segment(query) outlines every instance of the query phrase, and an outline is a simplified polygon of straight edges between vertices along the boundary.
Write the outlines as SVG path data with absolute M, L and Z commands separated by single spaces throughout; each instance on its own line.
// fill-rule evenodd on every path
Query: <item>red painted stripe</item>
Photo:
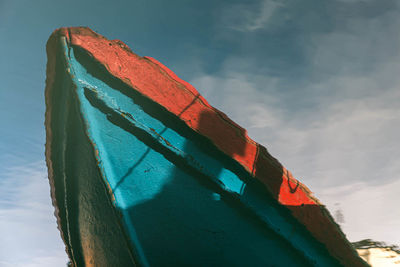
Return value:
M 264 155 L 258 155 L 259 164 L 255 164 L 258 144 L 249 137 L 244 129 L 228 118 L 225 114 L 211 106 L 192 85 L 181 79 L 174 73 L 160 62 L 150 57 L 140 57 L 132 52 L 121 40 L 110 41 L 94 33 L 79 29 L 72 28 L 68 31 L 63 31 L 66 35 L 70 33 L 70 43 L 86 50 L 99 62 L 105 66 L 111 74 L 117 77 L 144 95 L 163 106 L 169 111 L 179 117 L 190 127 L 208 138 L 221 150 L 235 159 L 258 178 L 271 190 L 280 190 L 275 195 L 279 202 L 285 205 L 315 204 L 314 199 L 304 190 L 305 186 L 288 176 L 286 172 L 281 173 L 281 177 L 271 176 L 272 168 L 279 172 L 284 167 L 279 164 L 275 166 L 269 163 L 271 157 L 265 149 L 260 152 Z M 257 170 L 259 168 L 266 168 L 265 172 Z
M 282 166 L 278 168 L 284 168 L 281 180 L 279 183 L 279 187 L 278 200 L 281 204 L 286 205 L 293 206 L 310 205 L 317 204 L 304 190 L 304 186 L 299 181 L 295 180 L 289 172 Z M 144 57 L 154 63 L 162 69 L 167 74 L 173 79 L 184 86 L 191 91 L 194 96 L 198 96 L 199 100 L 206 106 L 212 109 L 217 113 L 222 112 L 212 107 L 203 96 L 201 96 L 197 90 L 190 84 L 180 78 L 163 64 L 157 60 L 151 57 Z M 239 131 L 244 132 L 245 130 L 241 127 L 231 120 L 224 114 L 227 117 L 223 118 L 239 129 Z M 248 139 L 251 144 L 256 143 L 247 136 L 237 136 L 237 138 L 244 138 Z M 210 133 L 210 136 L 206 135 L 211 139 L 216 136 L 218 132 L 214 131 Z M 269 185 L 273 181 L 267 178 L 263 183 Z M 227 142 L 233 147 L 231 141 L 223 138 L 222 142 Z M 254 162 L 255 158 L 253 158 L 253 163 L 250 165 L 254 166 Z M 267 177 L 272 177 L 266 173 L 265 176 Z M 223 147 L 221 144 L 219 147 Z M 269 163 L 263 163 L 267 165 Z
M 83 29 L 72 28 L 68 31 L 63 30 L 64 34 L 70 38 L 70 43 L 86 50 L 99 62 L 105 66 L 111 74 L 117 77 L 144 95 L 163 106 L 169 111 L 179 117 L 190 127 L 210 139 L 217 147 L 240 163 L 267 186 L 280 203 L 287 205 L 294 205 L 315 204 L 317 203 L 301 183 L 286 174 L 289 172 L 282 172 L 283 166 L 278 163 L 270 164 L 272 158 L 265 149 L 260 150 L 260 155 L 257 155 L 258 144 L 247 136 L 246 130 L 241 127 L 228 118 L 225 114 L 211 106 L 198 92 L 193 86 L 181 79 L 169 69 L 155 59 L 148 57 L 140 57 L 132 52 L 124 43 L 118 40 L 110 41 L 90 31 Z M 279 176 L 270 174 L 275 172 L 281 172 Z M 257 156 L 257 164 L 255 161 Z
M 257 149 L 256 143 L 248 137 L 246 131 L 228 118 L 226 115 L 210 106 L 206 100 L 200 95 L 194 87 L 178 78 L 175 74 L 160 63 L 153 59 L 140 57 L 128 50 L 121 41 L 111 41 L 91 35 L 71 34 L 71 44 L 82 48 L 89 52 L 94 58 L 105 66 L 111 74 L 119 78 L 131 86 L 144 95 L 163 106 L 169 111 L 182 119 L 190 127 L 208 138 L 225 153 L 231 156 L 244 166 L 247 170 L 252 171 Z
M 305 186 L 292 177 L 291 173 L 286 170 L 279 162 L 268 153 L 266 149 L 249 138 L 245 130 L 228 118 L 225 114 L 211 106 L 198 92 L 193 86 L 177 77 L 173 72 L 155 59 L 148 57 L 140 57 L 132 52 L 124 43 L 118 40 L 111 41 L 87 28 L 68 28 L 68 32 L 65 28 L 59 30 L 60 35 L 68 37 L 71 44 L 85 49 L 94 59 L 107 68 L 109 72 L 142 94 L 163 106 L 170 112 L 181 118 L 188 126 L 210 139 L 219 149 L 236 160 L 265 185 L 277 200 L 291 210 L 293 215 L 319 240 L 326 245 L 330 252 L 334 255 L 343 263 L 347 263 L 353 266 L 363 266 L 348 241 L 330 216 L 327 210 L 316 200 Z

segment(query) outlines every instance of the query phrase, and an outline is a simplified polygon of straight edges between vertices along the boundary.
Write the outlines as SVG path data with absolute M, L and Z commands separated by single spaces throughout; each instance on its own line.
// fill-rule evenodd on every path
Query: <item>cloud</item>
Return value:
M 255 77 L 251 74 L 247 75 L 230 73 L 223 77 L 215 77 L 208 75 L 200 76 L 192 82 L 211 103 L 225 112 L 236 121 L 247 128 L 250 135 L 256 140 L 264 144 L 279 158 L 302 177 L 306 177 L 318 186 L 331 186 L 346 182 L 350 175 L 353 180 L 384 183 L 395 179 L 399 168 L 395 159 L 400 155 L 397 138 L 400 128 L 400 106 L 392 99 L 398 99 L 400 94 L 395 85 L 383 92 L 379 92 L 380 88 L 359 97 L 347 96 L 319 96 L 315 98 L 316 105 L 309 109 L 293 110 L 290 105 L 286 105 L 286 95 L 281 96 L 273 90 L 263 90 L 264 87 L 280 88 L 279 80 L 275 78 Z M 335 79 L 330 79 L 323 83 L 311 84 L 311 91 L 325 90 L 327 88 L 334 91 L 341 90 L 345 91 L 373 85 L 375 78 L 343 77 Z M 370 169 L 366 167 L 385 170 L 372 173 Z
M 0 183 L 0 195 L 2 196 L 0 204 L 0 260 L 0 266 L 66 266 L 67 258 L 65 251 L 60 235 L 57 229 L 55 216 L 53 207 L 51 205 L 49 184 L 47 178 L 47 173 L 43 161 L 39 161 L 17 166 L 8 166 L 8 168 L 2 169 Z
M 274 8 L 275 14 L 268 16 L 268 20 L 249 20 L 260 13 L 245 11 L 241 19 L 231 23 L 235 29 L 242 32 L 236 37 L 239 48 L 225 58 L 220 70 L 214 73 L 200 73 L 190 81 L 210 102 L 248 130 L 251 137 L 262 144 L 303 182 L 334 211 L 334 204 L 339 202 L 345 217 L 344 230 L 353 242 L 365 237 L 400 244 L 399 226 L 400 214 L 396 210 L 400 177 L 400 144 L 397 139 L 400 134 L 400 77 L 399 51 L 400 39 L 398 32 L 400 19 L 398 6 L 391 1 L 385 1 L 378 7 L 374 1 L 343 1 L 329 6 L 318 6 L 317 10 L 296 10 L 296 3 L 286 3 L 284 9 Z M 268 46 L 270 42 L 294 40 L 302 34 L 301 42 L 291 43 L 286 52 L 277 46 Z M 299 31 L 289 31 L 291 26 L 278 21 L 284 11 L 289 22 L 294 19 Z M 280 31 L 286 30 L 286 35 L 274 35 L 266 28 L 267 24 L 281 27 Z M 234 5 L 226 12 L 234 14 L 238 6 Z M 264 39 L 251 29 L 263 30 Z M 320 24 L 316 17 L 317 12 L 325 18 Z M 260 24 L 253 21 L 263 21 L 264 28 L 260 29 Z M 286 55 L 294 51 L 296 56 L 291 58 Z M 306 19 L 310 14 L 314 21 Z M 267 55 L 273 55 L 269 61 Z
M 369 238 L 374 240 L 383 241 L 389 244 L 399 244 L 400 236 L 400 231 L 398 231 L 398 225 L 400 225 L 400 218 L 398 214 L 398 203 L 400 203 L 400 196 L 397 189 L 400 188 L 400 179 L 387 184 L 372 186 L 362 182 L 344 185 L 338 187 L 328 188 L 319 192 L 320 198 L 328 207 L 331 211 L 335 210 L 335 203 L 341 202 L 340 208 L 342 211 L 345 221 L 341 226 L 349 239 L 355 241 Z
M 262 144 L 303 182 L 325 203 L 333 214 L 337 201 L 341 204 L 345 221 L 343 229 L 352 242 L 365 238 L 371 238 L 392 243 L 400 244 L 400 239 L 398 227 L 400 220 L 397 204 L 400 200 L 398 193 L 400 166 L 398 162 L 400 155 L 400 146 L 398 139 L 400 132 L 400 107 L 396 100 L 400 98 L 399 79 L 393 80 L 391 86 L 382 90 L 376 82 L 377 77 L 340 76 L 317 84 L 310 84 L 312 92 L 321 87 L 344 92 L 364 88 L 369 92 L 356 97 L 351 93 L 340 96 L 330 95 L 317 97 L 319 104 L 308 111 L 301 110 L 297 111 L 285 104 L 285 96 L 263 90 L 264 87 L 279 87 L 279 79 L 242 74 L 230 73 L 228 69 L 225 77 L 214 77 L 210 75 L 202 75 L 191 82 L 212 104 L 226 113 L 234 120 L 247 129 L 251 137 Z
M 264 0 L 257 3 L 249 4 L 236 4 L 231 6 L 225 10 L 222 15 L 222 22 L 225 27 L 238 31 L 247 32 L 251 32 L 266 28 L 273 21 L 272 19 L 277 9 L 283 5 L 280 2 L 272 0 Z

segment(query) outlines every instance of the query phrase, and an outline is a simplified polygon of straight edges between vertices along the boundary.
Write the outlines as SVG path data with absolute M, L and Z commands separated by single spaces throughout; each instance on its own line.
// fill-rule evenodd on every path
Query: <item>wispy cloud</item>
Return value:
M 342 225 L 345 232 L 353 242 L 364 238 L 372 238 L 398 244 L 400 243 L 400 232 L 398 228 L 400 215 L 397 211 L 400 200 L 398 193 L 400 166 L 398 162 L 400 155 L 400 146 L 397 139 L 400 134 L 400 106 L 392 100 L 400 99 L 400 91 L 394 82 L 393 87 L 381 93 L 377 87 L 375 92 L 359 97 L 319 97 L 321 107 L 298 115 L 286 105 L 284 100 L 273 93 L 269 94 L 261 89 L 265 86 L 278 86 L 278 81 L 262 77 L 265 82 L 258 84 L 247 80 L 245 75 L 231 74 L 229 78 L 212 77 L 207 75 L 199 77 L 191 82 L 207 97 L 211 103 L 225 112 L 236 121 L 247 128 L 251 137 L 263 144 L 304 183 L 309 186 L 333 213 L 337 201 L 341 204 L 346 223 Z M 364 79 L 346 77 L 342 79 L 330 80 L 313 86 L 329 87 L 333 90 L 341 89 L 345 91 L 365 85 L 371 87 L 374 83 L 374 78 Z
M 344 217 L 344 223 L 340 224 L 349 239 L 354 241 L 369 238 L 371 239 L 384 241 L 389 244 L 399 244 L 400 236 L 400 231 L 397 229 L 400 224 L 400 217 L 398 211 L 398 203 L 400 203 L 400 196 L 397 189 L 400 188 L 400 180 L 396 180 L 390 183 L 379 185 L 371 185 L 361 182 L 330 188 L 322 189 L 319 193 L 320 198 L 333 212 L 336 208 L 335 203 L 341 202 L 340 208 Z
M 0 266 L 65 266 L 67 261 L 66 253 L 64 253 L 64 246 L 57 229 L 53 208 L 50 202 L 50 190 L 45 167 L 43 161 L 40 161 L 18 166 L 9 166 L 8 168 L 2 169 L 0 183 L 0 195 L 2 196 L 0 204 Z
M 251 32 L 267 28 L 272 21 L 276 10 L 282 6 L 281 2 L 273 0 L 264 0 L 253 4 L 236 4 L 231 6 L 224 10 L 221 16 L 222 22 L 225 27 L 235 30 L 245 32 Z
M 400 134 L 400 77 L 399 51 L 400 39 L 398 31 L 400 19 L 398 6 L 391 1 L 386 1 L 378 6 L 374 2 L 356 1 L 343 1 L 327 6 L 317 6 L 321 10 L 296 9 L 297 5 L 293 2 L 285 4 L 285 10 L 276 7 L 267 20 L 257 20 L 256 12 L 245 11 L 237 24 L 231 23 L 239 32 L 237 38 L 240 53 L 233 53 L 225 59 L 219 72 L 212 74 L 200 73 L 191 81 L 209 101 L 247 129 L 251 137 L 263 144 L 299 179 L 311 188 L 333 212 L 334 204 L 339 202 L 345 217 L 344 230 L 352 241 L 363 238 L 371 238 L 400 244 L 400 232 L 397 227 L 400 217 L 397 211 L 400 165 L 400 145 L 398 141 Z M 254 46 L 255 40 L 267 45 L 278 38 L 282 41 L 303 40 L 288 46 L 286 51 L 277 46 L 270 46 L 268 52 L 258 49 L 263 45 Z M 270 35 L 266 24 L 287 27 L 285 36 Z M 290 20 L 296 20 L 295 26 L 281 26 L 281 14 Z M 259 33 L 251 33 L 252 29 L 264 30 L 264 40 Z M 320 22 L 316 16 L 317 11 L 324 16 Z M 293 59 L 286 56 L 296 50 Z M 299 31 L 288 31 L 296 26 Z M 268 60 L 267 53 L 274 55 Z M 315 19 L 309 22 L 308 15 Z M 260 23 L 253 21 L 263 21 L 263 29 Z M 238 7 L 233 6 L 228 13 Z M 263 4 L 268 1 L 258 1 Z

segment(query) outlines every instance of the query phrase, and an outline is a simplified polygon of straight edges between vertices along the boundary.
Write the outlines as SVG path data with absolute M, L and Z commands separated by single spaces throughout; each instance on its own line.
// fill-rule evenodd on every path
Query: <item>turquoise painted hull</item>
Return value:
M 72 264 L 78 266 L 301 266 L 340 266 L 339 261 L 330 255 L 326 247 L 315 239 L 304 226 L 295 219 L 289 211 L 275 200 L 259 181 L 255 180 L 237 161 L 222 152 L 209 140 L 183 123 L 178 117 L 172 115 L 160 105 L 151 101 L 111 75 L 83 50 L 69 45 L 66 38 L 59 38 L 50 52 L 55 59 L 47 75 L 55 78 L 45 93 L 48 109 L 46 123 L 48 130 L 47 156 L 54 203 L 60 229 Z M 200 124 L 207 119 L 207 114 L 201 114 L 198 119 Z

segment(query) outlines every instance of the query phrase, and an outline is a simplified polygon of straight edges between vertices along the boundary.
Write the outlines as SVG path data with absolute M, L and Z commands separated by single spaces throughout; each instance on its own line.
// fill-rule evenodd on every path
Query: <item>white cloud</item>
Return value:
M 400 196 L 397 189 L 400 188 L 400 179 L 391 183 L 382 185 L 374 185 L 372 186 L 362 182 L 335 187 L 319 191 L 320 198 L 332 211 L 335 210 L 335 203 L 341 202 L 340 208 L 343 213 L 345 222 L 341 226 L 344 231 L 350 240 L 358 240 L 370 238 L 371 239 L 384 241 L 389 244 L 399 244 L 400 236 L 400 231 L 397 229 L 400 224 L 400 218 L 398 210 L 398 203 L 400 203 Z
M 273 78 L 268 83 L 256 84 L 247 80 L 245 75 L 237 76 L 230 74 L 228 78 L 201 76 L 191 82 L 212 104 L 226 113 L 234 120 L 247 129 L 251 137 L 262 144 L 303 182 L 326 204 L 333 215 L 335 203 L 339 202 L 346 222 L 342 228 L 352 242 L 365 238 L 370 238 L 400 245 L 400 215 L 397 211 L 400 200 L 398 192 L 400 187 L 400 165 L 397 161 L 400 157 L 400 145 L 398 141 L 400 134 L 400 108 L 395 99 L 400 99 L 400 91 L 396 83 L 382 93 L 379 88 L 372 88 L 372 93 L 358 97 L 320 97 L 321 110 L 315 109 L 302 124 L 301 116 L 295 110 L 287 111 L 288 107 L 273 93 L 267 93 L 260 89 L 266 86 L 280 86 Z M 374 78 L 344 77 L 330 80 L 314 86 L 328 87 L 332 90 L 349 90 L 365 85 L 374 87 Z
M 277 10 L 282 6 L 282 3 L 272 0 L 263 0 L 255 5 L 243 4 L 236 4 L 226 8 L 221 16 L 222 18 L 222 23 L 227 27 L 237 31 L 246 32 L 251 32 L 262 29 L 267 28 L 272 21 L 273 16 Z
M 67 260 L 65 249 L 56 225 L 56 220 L 54 214 L 54 209 L 51 204 L 49 183 L 47 177 L 47 173 L 43 161 L 17 166 L 10 166 L 4 170 L 2 170 L 0 182 L 0 193 L 2 197 L 0 204 L 0 266 L 66 266 Z
M 217 107 L 222 107 L 221 111 L 228 110 L 230 115 L 236 118 L 238 123 L 246 123 L 248 128 L 258 128 L 271 127 L 276 123 L 275 114 L 278 110 L 274 110 L 268 107 L 277 103 L 275 97 L 261 93 L 257 84 L 250 80 L 244 75 L 236 73 L 229 73 L 229 75 L 225 77 L 217 77 L 205 75 L 199 77 L 192 81 L 199 89 L 203 96 L 209 99 L 210 103 Z M 275 79 L 269 79 L 263 82 L 265 86 L 275 86 Z
M 346 19 L 345 25 L 330 32 L 314 33 L 308 43 L 300 44 L 308 47 L 305 52 L 309 58 L 305 80 L 301 82 L 287 75 L 273 76 L 264 75 L 254 71 L 253 62 L 256 59 L 235 55 L 226 58 L 218 75 L 213 76 L 200 73 L 191 82 L 210 102 L 248 130 L 250 136 L 262 144 L 303 182 L 334 212 L 334 203 L 339 203 L 345 217 L 344 230 L 352 242 L 364 238 L 370 238 L 400 245 L 400 215 L 398 211 L 400 178 L 400 144 L 398 140 L 400 133 L 400 70 L 399 57 L 400 35 L 397 33 L 400 21 L 397 11 L 393 10 L 371 19 L 363 17 Z M 260 25 L 241 22 L 241 30 L 251 30 L 250 25 Z M 250 17 L 245 11 L 245 17 Z
M 358 74 L 363 75 L 369 72 L 379 71 L 379 67 L 385 67 L 388 63 L 398 65 L 398 60 L 400 56 L 398 49 L 400 42 L 400 36 L 398 33 L 398 26 L 400 25 L 399 10 L 395 9 L 390 9 L 379 16 L 371 17 L 373 18 L 360 16 L 353 18 L 347 18 L 335 17 L 335 23 L 342 24 L 330 32 L 325 32 L 311 35 L 311 45 L 309 46 L 313 67 L 318 75 L 325 74 Z M 389 74 L 394 74 L 390 70 Z

